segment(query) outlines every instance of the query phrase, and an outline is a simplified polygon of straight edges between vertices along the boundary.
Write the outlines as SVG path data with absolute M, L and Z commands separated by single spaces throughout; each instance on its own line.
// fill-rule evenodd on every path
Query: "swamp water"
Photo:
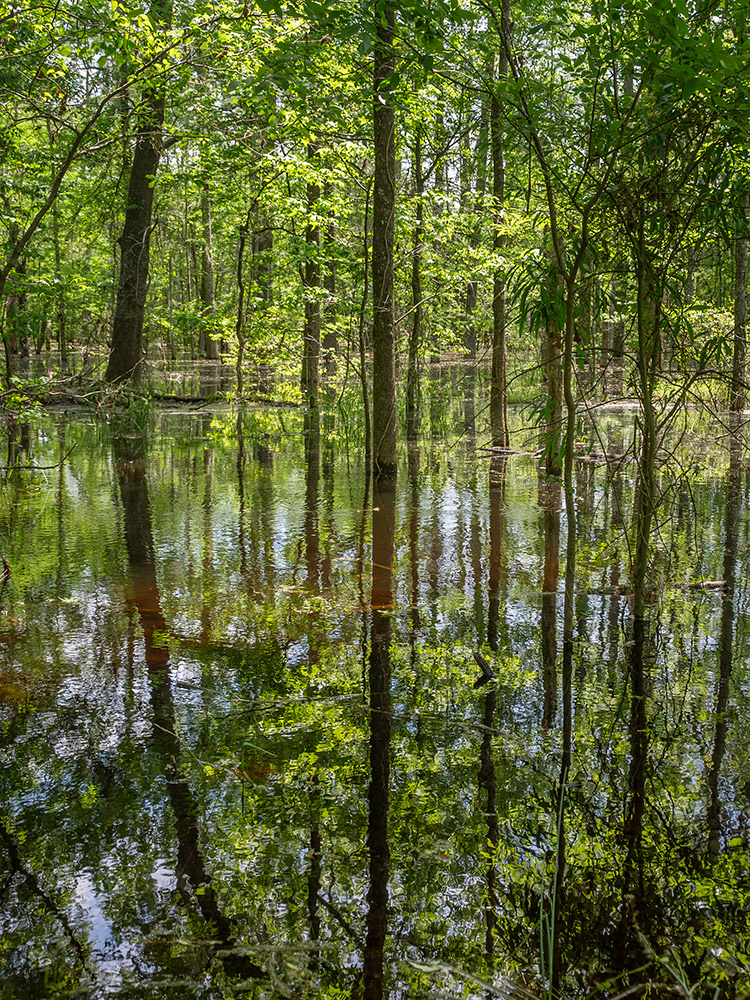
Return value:
M 14 438 L 0 496 L 0 551 L 8 566 L 0 601 L 0 986 L 1 997 L 432 997 L 745 996 L 750 985 L 748 585 L 748 482 L 719 424 L 693 428 L 682 445 L 701 465 L 659 475 L 663 494 L 649 579 L 650 612 L 643 651 L 644 691 L 634 697 L 629 580 L 634 463 L 620 458 L 632 442 L 633 412 L 601 414 L 590 458 L 577 464 L 577 561 L 573 661 L 561 668 L 566 517 L 559 487 L 542 481 L 530 452 L 491 462 L 474 438 L 446 436 L 405 452 L 396 485 L 368 486 L 360 446 L 344 437 L 306 446 L 301 415 L 293 411 L 247 411 L 238 440 L 235 414 L 218 408 L 210 413 L 157 413 L 144 434 L 73 415 L 53 414 Z

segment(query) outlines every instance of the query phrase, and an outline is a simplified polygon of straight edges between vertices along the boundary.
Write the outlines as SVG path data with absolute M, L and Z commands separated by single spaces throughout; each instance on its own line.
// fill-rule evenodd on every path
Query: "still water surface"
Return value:
M 0 604 L 0 997 L 480 997 L 674 995 L 741 997 L 750 987 L 748 819 L 748 484 L 717 425 L 691 429 L 684 473 L 662 472 L 663 503 L 650 580 L 644 711 L 639 717 L 631 683 L 628 527 L 633 508 L 633 463 L 623 459 L 632 437 L 632 413 L 607 412 L 577 469 L 578 558 L 572 671 L 561 670 L 561 641 L 566 523 L 559 487 L 540 480 L 530 437 L 516 436 L 520 453 L 492 465 L 478 438 L 439 436 L 404 454 L 396 485 L 369 485 L 357 441 L 327 432 L 311 447 L 298 412 L 247 411 L 237 432 L 235 413 L 218 410 L 144 417 L 139 427 L 115 427 L 81 415 L 52 414 L 17 438 L 11 451 L 24 468 L 4 474 L 0 504 L 0 549 L 9 569 Z

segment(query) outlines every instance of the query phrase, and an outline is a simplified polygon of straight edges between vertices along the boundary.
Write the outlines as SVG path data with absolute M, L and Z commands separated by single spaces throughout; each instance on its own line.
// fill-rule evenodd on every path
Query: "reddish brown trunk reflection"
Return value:
M 487 640 L 490 649 L 497 651 L 499 646 L 498 635 L 500 604 L 500 588 L 502 568 L 503 513 L 505 501 L 507 468 L 507 458 L 495 457 L 491 460 L 489 482 L 489 524 L 490 542 L 489 565 L 489 598 Z
M 384 996 L 383 953 L 387 928 L 388 886 L 390 859 L 388 828 L 391 720 L 390 669 L 391 618 L 389 613 L 393 603 L 393 568 L 395 521 L 395 479 L 381 476 L 374 483 L 373 499 L 372 550 L 373 567 L 371 600 L 372 616 L 369 671 L 370 709 L 370 771 L 368 827 L 369 870 L 368 910 L 366 920 L 367 933 L 364 952 L 363 975 L 363 1000 L 379 1000 Z
M 181 744 L 176 732 L 174 703 L 172 695 L 168 630 L 161 606 L 155 566 L 153 539 L 145 460 L 138 455 L 130 439 L 115 439 L 113 443 L 118 483 L 123 510 L 126 547 L 128 558 L 130 601 L 137 611 L 144 636 L 146 661 L 151 685 L 151 703 L 153 714 L 153 745 L 163 757 L 171 807 L 174 815 L 177 838 L 177 871 L 178 888 L 183 894 L 187 892 L 185 881 L 192 887 L 201 915 L 215 927 L 221 944 L 226 948 L 235 944 L 230 921 L 220 907 L 200 847 L 197 821 L 198 807 L 186 778 L 180 773 Z M 265 971 L 242 956 L 229 955 L 221 958 L 228 971 L 246 976 L 265 977 Z
M 410 493 L 409 516 L 409 555 L 411 588 L 410 609 L 410 617 L 412 625 L 411 641 L 412 645 L 412 663 L 415 659 L 415 644 L 416 634 L 421 626 L 419 607 L 419 476 L 420 453 L 419 449 L 412 441 L 408 443 L 408 480 Z
M 557 709 L 557 591 L 559 578 L 560 524 L 561 487 L 558 480 L 539 481 L 539 502 L 544 512 L 544 557 L 542 587 L 541 632 L 543 684 L 544 698 L 542 725 L 545 730 L 553 725 Z
M 201 624 L 200 641 L 207 645 L 212 639 L 212 614 L 215 602 L 214 587 L 213 519 L 213 472 L 214 456 L 212 447 L 205 447 L 204 452 L 204 488 L 202 504 L 203 510 L 203 551 L 202 568 L 203 596 L 201 610 Z M 210 423 L 205 425 L 205 434 L 209 433 Z
M 320 785 L 317 770 L 312 777 L 310 796 L 310 804 L 313 817 L 311 825 L 309 842 L 310 858 L 310 866 L 307 879 L 307 898 L 310 941 L 316 942 L 320 939 L 321 921 L 319 910 L 319 897 L 321 886 L 322 867 L 321 863 L 322 853 L 322 846 L 319 821 L 320 801 Z M 315 951 L 310 952 L 309 967 L 314 970 L 318 968 L 319 962 L 319 954 Z
M 622 434 L 616 435 L 610 431 L 607 442 L 607 498 L 609 505 L 610 523 L 613 528 L 620 528 L 623 524 L 623 491 L 622 458 L 623 447 Z M 620 587 L 621 561 L 619 557 L 619 549 L 615 548 L 610 563 L 610 569 L 608 582 L 611 593 L 608 610 L 608 646 L 607 661 L 612 669 L 617 659 L 621 632 L 621 608 Z M 614 674 L 611 681 L 614 685 Z
M 150 672 L 169 665 L 169 650 L 167 640 L 167 628 L 161 607 L 155 571 L 150 512 L 144 460 L 138 457 L 132 457 L 128 445 L 115 441 L 115 455 L 120 496 L 123 509 L 126 549 L 128 554 L 130 600 L 137 610 L 144 637 L 146 662 Z
M 635 614 L 632 620 L 633 635 L 628 662 L 630 676 L 630 717 L 629 721 L 630 759 L 626 806 L 623 827 L 623 837 L 627 852 L 623 869 L 623 891 L 620 923 L 615 936 L 615 967 L 626 969 L 640 962 L 642 955 L 642 935 L 650 936 L 647 901 L 643 836 L 646 801 L 646 781 L 648 761 L 649 729 L 646 700 L 649 681 L 648 668 L 650 639 L 649 634 L 649 622 L 642 616 Z
M 314 411 L 305 416 L 306 499 L 305 512 L 304 541 L 307 584 L 316 593 L 320 587 L 320 547 L 318 517 L 320 471 L 320 438 L 318 412 Z
M 483 723 L 485 728 L 480 751 L 479 788 L 486 793 L 486 807 L 484 811 L 487 829 L 487 839 L 490 857 L 486 868 L 485 930 L 485 950 L 490 966 L 494 949 L 494 939 L 497 920 L 498 899 L 496 886 L 497 876 L 494 859 L 499 842 L 499 829 L 496 799 L 496 776 L 492 750 L 492 734 L 497 696 L 495 687 L 491 685 L 484 697 Z
M 709 801 L 707 820 L 708 828 L 708 851 L 710 860 L 715 861 L 720 854 L 722 829 L 719 781 L 721 768 L 726 748 L 727 728 L 727 715 L 734 649 L 736 570 L 740 511 L 742 495 L 742 433 L 738 414 L 732 413 L 729 462 L 727 475 L 723 577 L 724 581 L 719 652 L 719 675 L 716 687 L 715 710 L 715 732 L 710 771 L 708 775 Z

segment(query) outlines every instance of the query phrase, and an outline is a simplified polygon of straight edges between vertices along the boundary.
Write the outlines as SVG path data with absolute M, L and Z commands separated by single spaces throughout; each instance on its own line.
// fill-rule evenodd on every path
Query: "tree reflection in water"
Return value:
M 648 978 L 669 990 L 675 985 L 660 958 L 678 959 L 697 1000 L 725 982 L 727 996 L 740 996 L 750 981 L 741 956 L 750 932 L 742 906 L 747 806 L 744 765 L 748 549 L 742 544 L 741 454 L 711 441 L 712 465 L 685 491 L 661 492 L 664 517 L 654 533 L 643 622 L 628 620 L 633 580 L 619 556 L 633 540 L 634 466 L 615 457 L 627 451 L 633 421 L 612 417 L 601 433 L 611 457 L 577 480 L 582 496 L 572 640 L 560 642 L 564 522 L 553 485 L 540 508 L 535 457 L 516 455 L 493 460 L 486 490 L 486 467 L 461 446 L 437 462 L 406 454 L 403 479 L 371 488 L 356 450 L 309 434 L 302 462 L 303 417 L 245 409 L 238 439 L 236 414 L 161 416 L 146 453 L 135 432 L 111 442 L 70 416 L 45 434 L 30 430 L 30 461 L 50 465 L 77 445 L 53 476 L 11 472 L 0 508 L 4 556 L 13 570 L 0 605 L 0 698 L 3 750 L 15 763 L 0 770 L 2 793 L 0 959 L 9 995 L 35 1000 L 63 989 L 48 966 L 62 956 L 84 1000 L 97 1000 L 75 948 L 123 999 L 134 976 L 143 997 L 180 978 L 185 995 L 207 1000 L 243 974 L 260 1000 L 288 990 L 300 997 L 446 995 L 504 990 L 509 983 L 584 1000 L 605 981 L 610 995 L 641 988 Z M 478 688 L 474 652 L 487 657 L 495 677 Z M 539 957 L 539 914 L 544 913 L 553 940 Z M 725 589 L 695 589 L 695 582 L 721 579 Z
M 132 436 L 113 436 L 113 450 L 123 516 L 126 549 L 128 557 L 129 602 L 137 613 L 144 639 L 145 657 L 151 690 L 152 724 L 152 744 L 162 759 L 177 836 L 177 887 L 188 903 L 195 902 L 204 919 L 214 927 L 221 948 L 230 949 L 235 945 L 231 921 L 221 907 L 199 843 L 198 808 L 187 778 L 182 774 L 180 766 L 182 750 L 176 724 L 170 672 L 169 630 L 162 611 L 156 573 L 145 455 L 145 440 Z M 266 977 L 265 970 L 243 956 L 224 953 L 221 959 L 230 972 L 248 977 Z M 192 896 L 188 891 L 185 880 L 192 890 Z
M 368 820 L 369 886 L 367 895 L 366 936 L 363 967 L 363 1000 L 378 1000 L 387 995 L 384 985 L 383 957 L 388 921 L 388 883 L 391 861 L 388 833 L 391 727 L 391 676 L 390 651 L 392 632 L 394 539 L 395 533 L 395 478 L 381 475 L 375 479 L 373 491 L 371 623 L 371 641 L 369 662 L 370 778 L 368 797 Z

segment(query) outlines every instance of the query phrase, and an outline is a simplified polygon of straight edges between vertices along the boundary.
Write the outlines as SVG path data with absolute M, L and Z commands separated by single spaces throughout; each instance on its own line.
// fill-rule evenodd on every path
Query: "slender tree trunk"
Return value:
M 375 475 L 396 473 L 397 459 L 396 447 L 397 435 L 395 346 L 395 317 L 393 257 L 395 213 L 395 103 L 390 81 L 396 70 L 395 38 L 395 9 L 386 1 L 376 7 L 375 25 L 376 33 L 374 57 L 374 182 L 372 250 L 373 314 L 373 462 Z
M 412 323 L 409 340 L 406 410 L 407 438 L 412 441 L 417 438 L 419 427 L 420 394 L 419 379 L 419 350 L 421 334 L 423 308 L 422 304 L 421 265 L 423 230 L 423 205 L 424 183 L 422 160 L 422 148 L 421 129 L 418 125 L 415 137 L 415 187 L 416 207 L 413 246 L 411 286 L 412 290 Z
M 650 549 L 650 537 L 656 502 L 655 464 L 657 445 L 657 430 L 653 396 L 654 383 L 658 364 L 658 350 L 661 298 L 648 256 L 644 232 L 644 218 L 640 218 L 636 256 L 637 278 L 637 318 L 638 350 L 637 363 L 641 404 L 641 446 L 638 467 L 638 481 L 636 490 L 634 562 L 633 569 L 634 619 L 645 619 L 646 607 L 646 579 Z
M 319 363 L 321 324 L 321 315 L 319 291 L 320 287 L 320 226 L 315 216 L 319 208 L 320 194 L 320 186 L 315 180 L 307 183 L 307 223 L 305 233 L 306 257 L 303 272 L 303 279 L 305 298 L 305 316 L 301 384 L 304 404 L 312 410 L 318 408 Z M 314 165 L 318 149 L 317 143 L 309 143 L 307 154 L 310 164 Z
M 559 576 L 560 541 L 560 480 L 547 480 L 542 476 L 540 480 L 539 503 L 544 511 L 544 560 L 542 585 L 540 625 L 542 656 L 543 688 L 543 699 L 542 729 L 547 732 L 554 724 L 558 706 L 558 686 L 557 663 L 558 647 L 557 624 L 557 596 Z
M 469 245 L 471 250 L 475 250 L 479 247 L 481 238 L 481 221 L 483 213 L 487 179 L 487 152 L 488 118 L 487 102 L 486 97 L 483 101 L 481 122 L 474 153 L 476 168 L 476 180 L 470 224 Z M 479 282 L 476 277 L 470 277 L 466 285 L 464 346 L 470 358 L 476 358 L 477 336 L 475 315 L 477 306 Z
M 17 300 L 17 312 L 16 316 L 18 335 L 18 346 L 19 356 L 23 363 L 29 360 L 29 334 L 28 297 L 26 288 L 27 280 L 27 263 L 26 258 L 22 258 L 16 267 L 16 271 L 21 283 Z
M 323 191 L 324 200 L 329 206 L 323 241 L 325 253 L 325 267 L 323 281 L 327 296 L 324 312 L 324 323 L 323 348 L 325 352 L 325 360 L 327 368 L 332 370 L 334 359 L 338 346 L 336 323 L 336 259 L 335 255 L 336 225 L 333 209 L 330 205 L 333 192 L 333 186 L 330 180 L 325 180 Z
M 52 209 L 52 229 L 55 263 L 56 297 L 56 308 L 55 313 L 57 338 L 60 355 L 60 363 L 63 371 L 67 371 L 68 361 L 68 355 L 66 335 L 66 320 L 64 284 L 62 278 L 61 254 L 59 228 L 59 218 L 56 204 Z
M 624 867 L 625 892 L 633 896 L 633 902 L 623 906 L 623 935 L 632 918 L 631 908 L 638 917 L 643 911 L 645 900 L 643 843 L 642 838 L 645 807 L 645 781 L 648 745 L 648 724 L 646 700 L 649 685 L 647 647 L 648 639 L 647 606 L 647 584 L 651 534 L 656 506 L 655 462 L 657 446 L 657 431 L 653 397 L 654 378 L 658 365 L 658 350 L 661 298 L 644 232 L 644 217 L 642 208 L 633 249 L 637 276 L 637 364 L 641 410 L 641 445 L 638 461 L 634 525 L 634 556 L 632 570 L 633 605 L 633 638 L 629 659 L 631 682 L 631 708 L 630 725 L 631 755 L 628 802 L 624 826 L 624 833 L 628 851 Z
M 545 314 L 545 328 L 543 333 L 542 354 L 542 361 L 546 375 L 546 386 L 547 400 L 545 412 L 545 426 L 543 432 L 543 442 L 545 454 L 545 471 L 548 476 L 559 476 L 562 471 L 561 459 L 564 434 L 563 414 L 564 378 L 564 330 L 560 329 L 557 312 L 554 304 L 562 294 L 562 281 L 553 253 L 547 278 L 547 299 L 550 305 Z
M 553 942 L 552 957 L 552 992 L 558 995 L 563 969 L 563 947 L 566 859 L 565 818 L 567 777 L 571 763 L 572 721 L 571 681 L 572 677 L 575 600 L 577 521 L 574 482 L 574 452 L 577 411 L 573 387 L 574 321 L 577 293 L 576 282 L 586 243 L 586 229 L 584 225 L 579 252 L 573 267 L 569 271 L 565 286 L 565 327 L 562 378 L 566 418 L 563 478 L 567 527 L 564 601 L 563 608 L 563 740 L 560 777 L 558 789 L 558 822 L 556 860 L 551 922 Z
M 492 440 L 493 447 L 507 448 L 509 444 L 507 412 L 506 359 L 506 293 L 504 267 L 499 263 L 495 269 L 493 280 L 493 323 L 490 416 Z M 493 87 L 490 111 L 490 124 L 493 178 L 494 223 L 493 251 L 501 256 L 506 244 L 506 237 L 502 230 L 504 219 L 505 180 L 504 133 L 501 108 L 497 88 Z M 501 25 L 504 38 L 508 40 L 510 32 L 510 0 L 502 0 Z M 508 59 L 506 46 L 502 43 L 498 59 L 497 78 L 500 82 L 508 73 Z
M 201 274 L 201 297 L 203 317 L 203 337 L 205 356 L 207 360 L 219 360 L 219 344 L 216 336 L 214 267 L 212 249 L 212 232 L 209 185 L 207 180 L 203 185 L 201 191 L 202 239 Z
M 369 294 L 368 230 L 371 186 L 367 184 L 364 217 L 363 248 L 364 255 L 363 280 L 363 288 L 359 319 L 358 334 L 358 342 L 360 366 L 360 372 L 363 400 L 365 441 L 365 463 L 368 470 L 372 459 L 372 425 L 370 399 L 367 374 L 365 342 L 365 320 L 367 303 Z
M 172 362 L 176 360 L 176 353 L 174 331 L 174 264 L 172 252 L 170 251 L 168 261 L 168 287 L 167 296 L 168 318 L 168 340 L 169 358 Z
M 381 1000 L 385 997 L 383 959 L 388 917 L 388 885 L 391 863 L 388 834 L 391 734 L 391 674 L 390 651 L 392 627 L 394 538 L 395 526 L 395 480 L 384 476 L 375 480 L 373 499 L 372 548 L 373 571 L 371 596 L 372 620 L 368 678 L 370 698 L 370 780 L 368 794 L 368 823 L 369 883 L 367 896 L 366 937 L 363 959 L 362 1000 Z
M 22 257 L 17 262 L 14 275 L 10 285 L 10 290 L 6 300 L 6 318 L 7 328 L 6 351 L 14 360 L 10 363 L 15 371 L 17 361 L 21 358 L 28 358 L 28 340 L 26 306 L 27 298 L 25 286 L 27 278 L 27 269 L 26 258 Z
M 238 303 L 235 333 L 238 345 L 238 350 L 236 366 L 237 394 L 239 399 L 243 400 L 244 388 L 244 352 L 246 340 L 245 294 L 244 263 L 245 249 L 253 208 L 248 210 L 244 224 L 240 226 L 239 235 L 237 266 Z
M 748 204 L 748 195 L 745 191 L 741 197 L 741 208 L 740 229 L 734 244 L 735 271 L 734 280 L 734 327 L 732 381 L 730 397 L 730 409 L 735 412 L 743 410 L 745 405 L 746 361 L 747 333 L 747 281 L 748 259 L 748 239 L 746 235 Z
M 112 383 L 129 380 L 138 385 L 141 379 L 144 314 L 148 283 L 150 244 L 154 187 L 161 151 L 161 134 L 164 116 L 165 100 L 163 83 L 151 85 L 145 94 L 129 180 L 124 228 L 119 241 L 121 254 L 119 283 L 113 323 L 110 353 L 105 378 Z M 172 11 L 170 0 L 153 0 L 151 14 L 167 30 L 171 24 Z
M 258 222 L 260 226 L 253 240 L 253 269 L 254 279 L 257 283 L 260 297 L 265 308 L 273 302 L 273 249 L 274 243 L 273 230 L 268 224 L 268 220 L 260 216 Z
M 720 774 L 726 748 L 730 686 L 734 654 L 734 639 L 736 628 L 735 604 L 737 577 L 737 558 L 742 500 L 742 457 L 743 441 L 739 415 L 733 412 L 730 417 L 731 428 L 729 464 L 726 482 L 725 538 L 722 605 L 719 647 L 719 674 L 717 679 L 714 711 L 715 719 L 715 730 L 711 764 L 707 781 L 710 798 L 707 813 L 708 837 L 708 856 L 713 863 L 718 859 L 721 849 L 722 821 Z

